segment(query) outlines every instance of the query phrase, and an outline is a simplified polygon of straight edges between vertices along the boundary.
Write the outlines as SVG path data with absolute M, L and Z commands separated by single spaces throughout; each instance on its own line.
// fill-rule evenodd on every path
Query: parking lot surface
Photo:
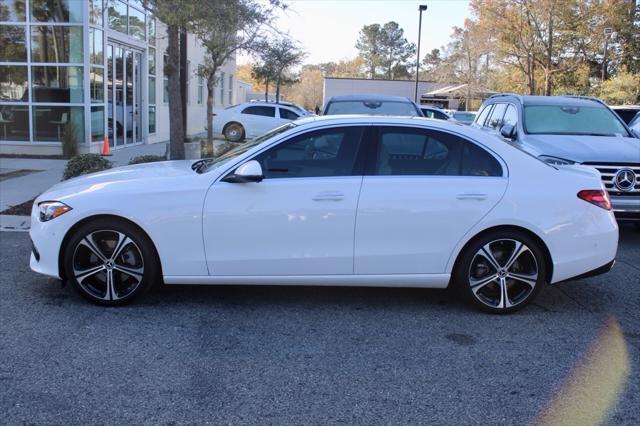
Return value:
M 628 355 L 629 372 L 618 402 L 607 419 L 612 424 L 640 424 L 640 232 L 624 226 L 616 266 L 609 274 L 546 288 L 533 305 L 511 316 L 484 315 L 442 291 L 413 289 L 294 287 L 213 287 L 177 286 L 159 288 L 134 305 L 121 308 L 102 308 L 87 303 L 67 287 L 31 272 L 28 267 L 29 244 L 27 233 L 0 232 L 0 424 L 79 424 L 132 423 L 163 424 L 204 423 L 220 424 L 343 423 L 518 424 L 536 421 L 577 365 L 584 364 L 590 349 L 606 322 L 620 324 Z

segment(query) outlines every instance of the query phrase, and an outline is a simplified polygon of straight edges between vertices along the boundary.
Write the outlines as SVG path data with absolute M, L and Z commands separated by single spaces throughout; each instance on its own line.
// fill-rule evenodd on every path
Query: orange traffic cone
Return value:
M 105 134 L 103 142 L 101 155 L 104 156 L 110 156 L 113 154 L 111 154 L 107 136 Z

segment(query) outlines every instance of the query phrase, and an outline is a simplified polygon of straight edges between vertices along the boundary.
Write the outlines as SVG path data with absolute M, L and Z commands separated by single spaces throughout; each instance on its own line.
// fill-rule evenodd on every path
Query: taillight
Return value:
M 583 190 L 578 192 L 577 196 L 581 199 L 602 208 L 606 210 L 611 210 L 612 207 L 608 192 L 604 190 Z

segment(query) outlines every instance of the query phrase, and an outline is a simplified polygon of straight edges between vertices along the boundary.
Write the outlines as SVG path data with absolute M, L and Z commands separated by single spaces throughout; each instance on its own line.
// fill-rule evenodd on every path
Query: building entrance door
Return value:
M 143 52 L 124 45 L 109 42 L 107 49 L 107 73 L 109 144 L 113 147 L 120 147 L 131 144 L 143 142 L 144 136 L 142 121 L 143 104 L 142 93 L 142 64 Z

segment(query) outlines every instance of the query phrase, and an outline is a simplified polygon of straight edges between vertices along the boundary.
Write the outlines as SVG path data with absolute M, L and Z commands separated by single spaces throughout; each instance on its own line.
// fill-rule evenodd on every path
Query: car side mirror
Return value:
M 235 183 L 260 182 L 264 178 L 262 168 L 259 162 L 255 160 L 251 160 L 241 165 L 232 173 L 222 179 L 224 182 Z
M 516 135 L 516 128 L 512 125 L 508 124 L 504 124 L 500 129 L 500 134 L 505 138 L 510 139 L 514 139 Z

